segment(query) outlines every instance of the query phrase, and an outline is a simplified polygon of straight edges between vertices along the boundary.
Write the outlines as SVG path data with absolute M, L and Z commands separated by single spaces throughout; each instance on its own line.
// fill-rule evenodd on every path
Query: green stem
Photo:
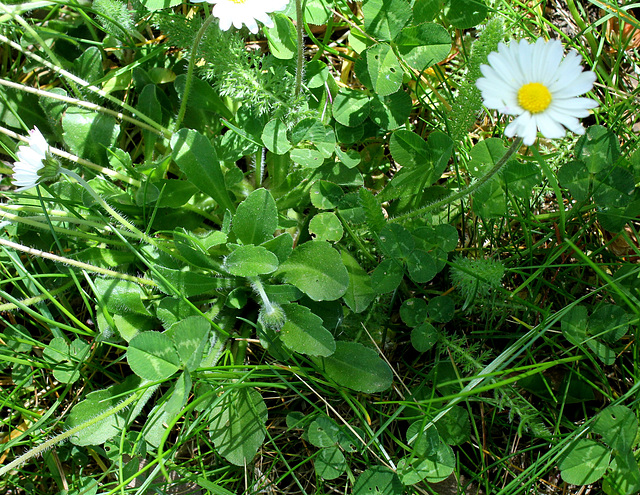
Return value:
M 130 105 L 116 98 L 97 86 L 93 85 L 43 58 L 34 53 L 26 50 L 20 45 L 14 42 L 0 33 L 0 40 L 26 56 L 38 62 L 58 74 L 88 90 L 102 97 L 129 112 L 160 132 L 168 139 L 172 137 L 172 132 L 156 122 L 152 119 Z
M 0 85 L 6 86 L 15 89 L 28 93 L 34 94 L 40 97 L 44 97 L 67 103 L 112 116 L 120 120 L 126 121 L 135 125 L 142 129 L 146 130 L 160 136 L 164 136 L 161 131 L 135 118 L 105 107 L 79 99 L 55 93 L 13 82 L 8 80 L 0 79 Z
M 582 32 L 588 42 L 594 58 L 598 52 L 598 43 L 595 38 L 593 34 L 583 20 L 579 13 L 574 0 L 567 0 L 567 6 L 570 13 L 579 28 Z
M 149 236 L 141 231 L 108 204 L 101 196 L 96 193 L 88 183 L 73 171 L 61 167 L 60 171 L 78 182 L 92 197 L 98 203 L 115 219 L 124 227 L 130 231 L 139 239 L 154 245 L 157 243 Z
M 507 151 L 487 174 L 461 191 L 450 195 L 436 202 L 408 213 L 397 216 L 389 221 L 396 222 L 423 214 L 429 211 L 454 202 L 471 194 L 490 180 L 498 173 L 511 157 L 520 147 L 522 143 L 522 138 L 518 137 L 513 142 Z
M 197 57 L 197 51 L 203 36 L 210 25 L 216 17 L 209 15 L 203 24 L 195 37 L 190 56 L 184 91 L 181 102 L 177 119 L 173 128 L 177 131 L 185 116 L 189 94 L 191 89 L 193 78 L 193 74 Z
M 40 455 L 56 445 L 68 439 L 72 436 L 89 427 L 104 420 L 110 416 L 119 412 L 127 407 L 142 395 L 145 391 L 140 389 L 129 397 L 113 407 L 94 417 L 46 441 L 17 458 L 8 464 L 0 468 L 0 477 L 28 461 L 30 459 Z
M 11 16 L 17 21 L 34 40 L 47 55 L 51 61 L 59 67 L 63 66 L 55 54 L 40 36 L 18 13 L 9 11 L 1 2 L 0 4 L 0 9 Z M 77 86 L 74 81 L 69 81 L 69 84 L 75 96 L 79 98 L 81 94 Z
M 297 41 L 297 49 L 298 47 L 296 68 L 295 89 L 294 94 L 297 98 L 301 92 L 304 57 L 303 32 L 304 26 L 302 0 L 296 0 L 296 19 Z
M 64 292 L 75 284 L 71 281 L 56 289 L 51 290 L 49 294 L 42 294 L 21 300 L 20 300 L 18 304 L 10 303 L 0 304 L 0 312 L 11 311 L 18 309 L 24 306 L 30 306 L 35 304 L 46 300 L 56 296 Z
M 262 301 L 264 310 L 270 313 L 273 311 L 273 307 L 265 291 L 260 277 L 257 276 L 253 277 L 247 277 L 253 289 L 257 292 L 260 297 Z
M 0 237 L 0 244 L 25 253 L 68 265 L 84 270 L 100 274 L 106 276 L 134 282 L 143 285 L 157 286 L 154 281 L 133 276 L 121 273 L 79 261 L 57 255 L 47 252 L 32 248 L 4 239 Z
M 49 150 L 52 154 L 91 169 L 115 179 L 137 187 L 141 187 L 141 182 L 137 180 L 105 167 L 99 165 L 62 150 L 49 146 Z M 28 144 L 28 140 L 27 138 L 8 129 L 0 125 L 0 133 L 4 134 L 12 138 Z M 12 169 L 5 173 L 12 173 Z
M 377 261 L 376 257 L 372 255 L 359 238 L 348 223 L 340 211 L 341 210 L 336 209 L 335 212 L 345 229 L 349 235 L 359 248 L 360 252 L 366 256 L 369 260 L 375 263 Z
M 109 205 L 101 196 L 96 193 L 88 183 L 73 171 L 60 167 L 60 172 L 63 173 L 77 181 L 92 197 L 97 202 L 116 220 L 126 229 L 130 231 L 132 236 L 147 243 L 168 254 L 173 255 L 170 249 L 157 242 L 154 238 L 140 230 Z M 109 225 L 114 233 L 119 234 L 118 231 Z M 121 237 L 122 241 L 125 238 Z M 122 279 L 122 274 L 119 275 Z
M 10 213 L 3 210 L 3 207 L 7 207 L 11 205 L 0 205 L 0 219 L 6 219 L 15 223 L 20 223 L 41 229 L 48 229 L 48 225 L 36 217 L 26 217 Z M 110 243 L 111 241 L 98 235 L 88 233 L 78 229 L 68 229 L 56 226 L 54 226 L 54 230 L 58 233 L 79 238 L 97 242 L 98 243 Z M 98 229 L 102 225 L 92 225 L 90 222 L 86 221 L 64 218 L 58 218 L 54 217 L 54 220 L 57 220 L 72 223 L 88 225 Z
M 540 154 L 536 146 L 530 148 L 534 157 L 540 166 L 553 190 L 558 204 L 559 226 L 561 236 L 564 237 L 566 233 L 565 226 L 566 226 L 565 215 L 565 210 L 562 193 L 557 180 L 556 176 L 542 156 Z

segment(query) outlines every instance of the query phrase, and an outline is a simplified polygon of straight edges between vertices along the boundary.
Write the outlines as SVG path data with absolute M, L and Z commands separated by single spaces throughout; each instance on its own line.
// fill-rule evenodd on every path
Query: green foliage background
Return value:
M 637 150 L 637 22 L 626 7 L 601 2 L 558 6 L 477 0 L 308 0 L 271 16 L 275 25 L 253 36 L 246 29 L 221 31 L 209 5 L 170 0 L 96 0 L 92 3 L 10 2 L 0 6 L 0 145 L 2 149 L 0 360 L 0 492 L 26 494 L 227 493 L 492 493 L 575 493 L 579 485 L 611 495 L 639 493 L 637 397 L 639 356 L 636 338 L 640 308 L 636 220 L 639 212 L 640 154 Z M 591 94 L 601 105 L 585 122 L 586 134 L 524 147 L 503 137 L 505 118 L 484 112 L 475 82 L 488 55 L 502 40 L 560 37 L 599 78 Z M 63 169 L 60 176 L 21 193 L 12 189 L 10 178 L 21 136 L 36 125 L 43 132 Z M 553 21 L 559 12 L 571 19 L 568 28 Z

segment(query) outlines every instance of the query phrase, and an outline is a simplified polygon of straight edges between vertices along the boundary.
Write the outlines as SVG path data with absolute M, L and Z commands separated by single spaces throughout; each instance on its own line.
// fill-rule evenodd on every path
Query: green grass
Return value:
M 92 4 L 46 2 L 33 11 L 9 1 L 1 10 L 0 79 L 2 200 L 0 207 L 0 494 L 274 493 L 299 494 L 370 493 L 363 482 L 373 467 L 395 481 L 384 493 L 509 495 L 580 493 L 562 478 L 572 475 L 565 459 L 582 438 L 596 442 L 617 462 L 585 485 L 594 493 L 631 494 L 640 491 L 636 437 L 639 354 L 636 339 L 640 310 L 637 215 L 640 154 L 637 150 L 638 46 L 620 38 L 608 19 L 623 19 L 640 28 L 623 8 L 597 1 L 562 5 L 488 1 L 486 18 L 458 30 L 449 9 L 421 14 L 452 37 L 454 49 L 421 78 L 404 58 L 398 62 L 404 78 L 399 85 L 412 109 L 395 128 L 370 121 L 350 127 L 337 123 L 331 108 L 342 86 L 377 99 L 380 87 L 367 87 L 358 53 L 368 43 L 385 41 L 383 30 L 370 26 L 366 9 L 337 0 L 319 29 L 306 25 L 305 80 L 299 97 L 296 87 L 296 30 L 283 14 L 269 46 L 263 37 L 209 28 L 199 45 L 190 100 L 181 99 L 194 39 L 202 24 L 183 16 L 201 17 L 212 6 L 187 3 L 154 12 L 113 0 Z M 481 148 L 493 137 L 507 150 L 506 121 L 484 111 L 472 81 L 499 39 L 557 37 L 599 76 L 591 95 L 601 104 L 584 122 L 590 141 L 571 135 L 515 150 L 520 170 L 501 170 L 481 188 L 473 165 L 492 169 Z M 68 173 L 36 188 L 16 194 L 9 179 L 19 140 L 34 124 L 42 129 Z M 415 176 L 396 190 L 390 184 L 406 169 L 436 162 L 433 149 L 444 159 L 443 174 Z M 265 297 L 279 305 L 296 328 L 264 325 Z M 307 155 L 266 152 L 262 145 L 314 152 L 335 167 L 304 165 Z M 601 419 L 612 405 L 624 424 L 613 446 Z M 415 275 L 412 242 L 434 264 L 432 277 Z M 568 163 L 607 163 L 590 185 Z M 423 155 L 403 156 L 396 146 L 405 129 L 420 137 L 411 145 Z M 549 20 L 564 12 L 579 34 L 570 36 Z M 292 50 L 290 59 L 263 58 L 254 48 Z M 331 249 L 318 249 L 308 226 L 315 216 L 315 232 L 329 237 Z M 341 263 L 348 266 L 353 299 L 341 285 Z M 206 142 L 214 144 L 216 160 L 199 161 Z M 309 0 L 307 16 L 323 17 L 321 2 Z M 237 245 L 253 246 L 251 259 L 237 256 Z M 407 468 L 412 463 L 431 466 L 424 477 Z M 178 154 L 183 138 L 200 144 Z M 316 123 L 311 132 L 300 126 L 307 118 Z M 266 135 L 273 118 L 282 129 Z M 296 19 L 293 2 L 285 14 Z M 395 285 L 389 272 L 401 270 Z

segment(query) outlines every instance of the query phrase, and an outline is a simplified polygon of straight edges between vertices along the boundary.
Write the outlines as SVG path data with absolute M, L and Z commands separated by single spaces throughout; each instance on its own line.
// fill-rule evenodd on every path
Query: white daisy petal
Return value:
M 36 168 L 39 166 L 44 156 L 44 153 L 37 151 L 31 147 L 21 146 L 18 151 L 16 155 L 20 162 L 25 162 L 31 164 Z
M 532 80 L 533 59 L 532 46 L 525 40 L 521 40 L 518 46 L 518 57 L 516 61 L 525 80 Z
M 581 62 L 581 56 L 576 52 L 572 50 L 565 57 L 553 75 L 553 81 L 549 84 L 551 85 L 560 83 L 561 84 L 565 81 L 567 81 L 575 76 L 578 72 L 582 71 Z
M 30 132 L 27 144 L 19 146 L 16 156 L 18 160 L 14 165 L 13 170 L 13 182 L 18 187 L 15 191 L 20 191 L 32 188 L 37 184 L 40 178 L 39 172 L 45 166 L 46 154 L 49 148 L 47 143 L 40 131 L 34 127 Z
M 231 26 L 233 19 L 229 17 L 220 17 L 219 24 L 220 29 L 224 31 L 227 31 Z
M 549 116 L 569 130 L 577 134 L 584 134 L 584 128 L 577 118 L 571 115 L 551 109 L 548 112 Z
M 552 83 L 553 74 L 556 72 L 563 59 L 563 50 L 562 43 L 557 40 L 552 40 L 547 43 L 543 43 L 544 50 L 542 50 L 539 59 L 539 65 L 537 68 L 537 74 L 540 74 L 540 82 L 548 86 Z
M 572 81 L 567 81 L 567 84 L 556 83 L 553 88 L 554 89 L 553 94 L 558 98 L 569 98 L 583 94 L 591 90 L 596 78 L 594 73 L 590 71 L 582 72 L 575 77 Z
M 578 119 L 589 115 L 589 110 L 597 107 L 598 103 L 593 100 L 579 96 L 591 90 L 597 77 L 592 71 L 584 71 L 581 65 L 582 58 L 577 52 L 572 50 L 563 58 L 563 47 L 561 42 L 557 40 L 546 41 L 540 37 L 533 43 L 524 40 L 499 43 L 497 52 L 489 53 L 487 65 L 481 65 L 480 69 L 483 76 L 477 80 L 476 84 L 482 95 L 484 106 L 517 117 L 505 128 L 505 136 L 510 137 L 517 136 L 523 138 L 524 145 L 533 145 L 539 130 L 548 139 L 563 138 L 566 132 L 565 128 L 580 135 L 585 131 Z
M 43 155 L 48 151 L 49 147 L 44 137 L 37 127 L 34 127 L 30 132 L 30 139 L 29 144 L 30 148 L 34 150 Z
M 233 25 L 236 29 L 240 29 L 244 25 L 255 35 L 258 31 L 259 27 L 256 21 L 259 21 L 267 27 L 274 27 L 273 21 L 268 14 L 279 11 L 284 10 L 288 4 L 290 0 L 191 0 L 195 3 L 199 3 L 204 1 L 215 5 L 212 11 L 212 15 L 219 18 L 219 23 L 220 29 L 226 31 Z
M 548 112 L 544 112 L 536 116 L 536 122 L 537 126 L 540 131 L 546 138 L 551 139 L 559 139 L 565 136 L 566 132 L 562 125 L 552 118 Z
M 577 118 L 584 118 L 588 116 L 590 109 L 595 108 L 593 100 L 586 98 L 571 98 L 567 99 L 563 99 L 553 102 L 550 108 L 562 112 L 566 114 L 575 116 Z
M 263 24 L 268 27 L 273 27 L 273 22 L 270 16 L 266 13 L 260 12 L 258 12 L 254 14 L 253 15 L 257 21 L 259 21 Z
M 537 121 L 533 116 L 529 116 L 529 118 L 523 121 L 522 125 L 523 127 L 522 131 L 523 143 L 528 146 L 532 145 L 535 141 L 537 136 Z
M 483 97 L 485 92 L 492 94 L 498 94 L 511 93 L 515 94 L 520 86 L 516 86 L 507 82 L 500 78 L 493 68 L 488 67 L 486 71 L 487 77 L 479 79 L 476 85 L 483 93 Z

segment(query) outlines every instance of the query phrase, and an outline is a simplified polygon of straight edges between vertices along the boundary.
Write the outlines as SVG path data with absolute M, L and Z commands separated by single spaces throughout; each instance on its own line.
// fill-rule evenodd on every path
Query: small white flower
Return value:
M 258 32 L 258 25 L 256 21 L 259 21 L 266 26 L 271 28 L 275 25 L 268 13 L 284 10 L 289 2 L 289 0 L 190 0 L 194 3 L 199 3 L 206 2 L 214 5 L 212 10 L 212 14 L 220 19 L 220 29 L 227 31 L 232 23 L 236 29 L 240 29 L 244 23 L 250 31 L 254 34 Z
M 561 42 L 557 40 L 545 41 L 540 37 L 532 45 L 525 40 L 513 41 L 508 44 L 499 43 L 497 52 L 490 53 L 488 57 L 489 65 L 481 65 L 480 69 L 484 77 L 479 78 L 476 84 L 481 91 L 485 106 L 505 114 L 518 116 L 505 128 L 505 135 L 509 137 L 518 136 L 523 138 L 524 145 L 533 145 L 538 129 L 547 139 L 563 138 L 567 128 L 577 134 L 584 134 L 584 128 L 578 119 L 589 116 L 589 109 L 597 107 L 598 103 L 591 99 L 578 97 L 592 89 L 597 76 L 591 71 L 584 71 L 581 65 L 581 57 L 577 52 L 572 50 L 563 59 L 563 47 Z
M 26 145 L 20 146 L 16 155 L 18 159 L 13 168 L 13 181 L 15 185 L 20 186 L 15 191 L 20 191 L 32 188 L 39 182 L 42 177 L 42 172 L 46 165 L 47 158 L 47 154 L 49 147 L 44 137 L 36 126 L 31 131 Z

